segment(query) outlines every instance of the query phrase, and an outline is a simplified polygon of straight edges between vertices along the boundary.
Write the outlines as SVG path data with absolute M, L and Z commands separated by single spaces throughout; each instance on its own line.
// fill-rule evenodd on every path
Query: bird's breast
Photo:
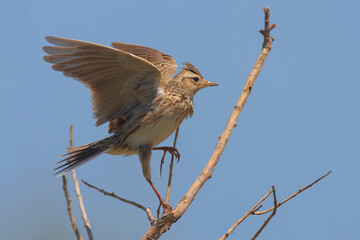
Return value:
M 159 106 L 155 109 L 136 121 L 130 122 L 128 127 L 123 129 L 125 130 L 119 136 L 119 144 L 117 144 L 109 151 L 106 153 L 118 155 L 123 154 L 127 155 L 138 154 L 139 148 L 140 145 L 151 143 L 153 147 L 159 144 L 169 137 L 180 125 L 185 118 L 192 115 L 193 111 L 193 105 L 191 99 L 183 99 L 177 96 L 172 96 L 171 98 L 163 100 Z
M 151 142 L 154 147 L 159 144 L 169 137 L 180 125 L 184 118 L 178 116 L 174 114 L 165 114 L 159 118 L 155 121 L 151 123 L 143 124 L 133 133 L 128 137 L 126 141 L 127 145 L 131 148 L 137 148 L 142 144 Z

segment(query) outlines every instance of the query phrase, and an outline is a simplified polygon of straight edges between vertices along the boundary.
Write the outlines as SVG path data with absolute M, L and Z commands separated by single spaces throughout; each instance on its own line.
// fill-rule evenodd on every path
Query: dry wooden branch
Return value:
M 110 193 L 102 189 L 96 187 L 90 184 L 83 180 L 81 180 L 83 183 L 89 187 L 94 189 L 102 193 L 107 196 L 110 196 L 119 200 L 123 202 L 127 203 L 140 209 L 144 211 L 147 215 L 151 225 L 156 221 L 156 219 L 153 215 L 150 209 L 145 207 L 140 204 L 137 203 L 118 196 L 112 192 L 113 193 Z
M 71 199 L 67 188 L 67 180 L 65 175 L 66 174 L 62 175 L 63 187 L 62 186 L 65 195 L 67 206 L 67 210 L 70 218 L 70 222 L 74 231 L 75 234 L 78 240 L 82 240 L 83 238 L 81 234 L 79 232 L 74 215 L 72 209 L 71 203 Z M 70 150 L 68 147 L 67 151 L 69 152 L 73 147 L 73 127 L 71 124 L 70 129 Z
M 174 159 L 174 155 L 172 155 L 171 158 L 170 168 L 169 173 L 168 184 L 166 196 L 165 203 L 168 203 L 170 195 L 171 186 L 172 180 L 173 165 Z M 179 126 L 176 130 L 173 144 L 173 148 L 176 148 L 176 146 L 179 130 Z
M 168 184 L 167 189 L 165 203 L 168 203 L 169 201 L 171 186 L 172 182 L 172 178 L 173 166 L 175 155 L 173 154 L 171 154 L 171 160 L 169 170 Z M 176 146 L 179 130 L 179 126 L 176 130 L 173 144 L 173 148 L 176 148 Z M 160 176 L 162 172 L 162 166 L 164 163 L 165 156 L 167 152 L 165 150 L 161 160 L 160 167 Z M 157 217 L 159 217 L 162 205 L 160 202 L 157 211 Z M 179 159 L 178 160 L 179 162 Z M 164 215 L 164 212 L 163 213 Z
M 293 198 L 302 192 L 311 187 L 318 182 L 327 176 L 332 172 L 330 170 L 329 172 L 319 178 L 310 184 L 303 188 L 298 190 L 298 191 L 287 198 L 281 202 L 277 205 L 277 208 L 284 204 L 285 203 L 289 200 Z M 269 212 L 273 210 L 275 208 L 273 207 L 264 211 L 258 212 L 256 211 L 252 214 L 257 215 L 261 215 Z
M 84 221 L 84 226 L 87 232 L 88 236 L 90 240 L 93 240 L 93 236 L 92 234 L 90 222 L 87 216 L 87 215 L 83 201 L 82 195 L 81 195 L 79 183 L 77 179 L 75 170 L 72 170 L 71 173 L 72 179 L 74 183 L 74 190 L 76 194 L 78 200 L 79 206 L 82 215 L 83 223 Z
M 251 215 L 261 207 L 262 206 L 258 206 L 273 192 L 273 189 L 271 189 L 268 193 L 259 200 L 251 209 L 238 220 L 233 224 L 230 228 L 219 240 L 224 240 L 231 234 L 232 234 L 236 227 L 242 222 L 249 216 Z
M 256 207 L 268 197 L 271 193 L 275 194 L 275 187 L 273 186 L 272 190 L 271 190 L 257 203 L 243 216 L 233 224 L 230 228 L 219 240 L 224 240 L 234 231 L 236 227 L 250 215 L 260 215 L 273 211 L 273 212 L 268 218 L 263 225 L 254 236 L 252 239 L 255 239 L 260 233 L 271 219 L 276 212 L 276 209 L 289 200 L 293 198 L 300 193 L 311 187 L 331 173 L 331 171 L 328 172 L 328 173 L 322 176 L 310 184 L 303 188 L 299 190 L 295 193 L 290 196 L 280 203 L 279 202 L 278 204 L 276 199 L 274 199 L 274 207 L 271 208 L 264 211 L 258 212 L 258 211 L 261 206 L 256 209 Z M 273 197 L 276 198 L 276 196 Z
M 71 225 L 78 240 L 82 240 L 83 238 L 81 234 L 79 232 L 74 215 L 72 210 L 71 201 L 70 195 L 69 195 L 67 187 L 67 180 L 65 175 L 62 175 L 63 187 L 62 186 L 66 200 L 68 214 L 69 216 Z
M 75 170 L 73 169 L 71 172 L 72 179 L 74 183 L 74 191 L 76 194 L 78 201 L 79 207 L 82 215 L 83 223 L 84 221 L 84 226 L 87 232 L 88 236 L 90 240 L 93 240 L 93 236 L 92 234 L 90 222 L 87 216 L 86 209 L 85 211 L 85 206 L 83 202 L 82 193 L 81 195 L 79 183 L 77 179 Z M 71 152 L 74 147 L 73 138 L 73 125 L 71 125 L 70 128 L 70 145 L 68 149 L 66 150 L 69 152 Z
M 236 125 L 236 121 L 247 99 L 251 92 L 255 80 L 260 72 L 266 58 L 271 49 L 271 43 L 273 39 L 270 36 L 270 32 L 275 26 L 270 27 L 269 24 L 270 11 L 268 7 L 264 8 L 265 14 L 265 30 L 261 31 L 264 37 L 264 43 L 260 55 L 256 61 L 252 71 L 248 76 L 248 77 L 241 95 L 230 116 L 223 132 L 220 137 L 213 153 L 207 164 L 185 195 L 174 209 L 169 214 L 162 217 L 154 223 L 141 239 L 152 239 L 150 240 L 158 239 L 162 234 L 168 230 L 171 225 L 175 222 L 183 215 L 190 205 L 201 188 L 207 180 L 211 178 L 213 171 L 221 156 L 233 130 Z
M 266 226 L 274 216 L 275 216 L 278 204 L 277 203 L 276 193 L 274 185 L 272 187 L 272 192 L 274 199 L 274 205 L 272 213 L 265 221 L 263 224 L 251 239 L 251 240 L 255 240 Z

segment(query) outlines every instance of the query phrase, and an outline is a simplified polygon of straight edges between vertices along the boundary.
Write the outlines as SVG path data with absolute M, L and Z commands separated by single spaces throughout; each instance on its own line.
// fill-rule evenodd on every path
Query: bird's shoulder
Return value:
M 158 87 L 156 96 L 155 97 L 152 101 L 148 101 L 147 104 L 138 104 L 124 113 L 118 117 L 109 121 L 109 127 L 108 132 L 110 133 L 114 133 L 119 131 L 122 129 L 126 128 L 131 125 L 136 125 L 142 122 L 142 119 L 147 117 L 150 113 L 155 111 L 159 106 L 162 102 L 165 96 L 165 93 L 163 89 L 164 88 Z

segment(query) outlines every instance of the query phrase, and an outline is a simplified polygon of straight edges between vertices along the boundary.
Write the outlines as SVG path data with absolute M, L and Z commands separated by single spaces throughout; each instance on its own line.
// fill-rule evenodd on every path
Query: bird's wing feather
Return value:
M 175 60 L 171 56 L 164 53 L 155 49 L 150 48 L 136 45 L 117 42 L 113 42 L 112 45 L 115 48 L 131 53 L 148 61 L 155 65 L 161 72 L 162 74 L 160 82 L 162 86 L 166 85 L 172 78 L 177 68 L 177 64 Z
M 130 110 L 136 107 L 137 111 L 142 109 L 145 111 L 151 107 L 151 103 L 155 99 L 160 87 L 161 72 L 154 64 L 149 61 L 134 54 L 121 50 L 96 44 L 75 40 L 53 37 L 46 37 L 46 40 L 57 46 L 46 46 L 42 49 L 50 55 L 44 56 L 44 60 L 53 64 L 52 68 L 57 71 L 62 71 L 65 76 L 72 77 L 82 82 L 88 86 L 92 93 L 93 109 L 94 117 L 97 118 L 97 126 L 121 116 L 128 114 Z

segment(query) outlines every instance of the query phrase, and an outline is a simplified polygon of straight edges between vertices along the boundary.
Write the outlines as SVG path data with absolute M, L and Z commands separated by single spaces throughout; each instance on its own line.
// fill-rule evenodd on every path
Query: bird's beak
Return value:
M 206 81 L 204 85 L 205 85 L 205 87 L 215 86 L 219 86 L 219 84 L 205 80 Z

